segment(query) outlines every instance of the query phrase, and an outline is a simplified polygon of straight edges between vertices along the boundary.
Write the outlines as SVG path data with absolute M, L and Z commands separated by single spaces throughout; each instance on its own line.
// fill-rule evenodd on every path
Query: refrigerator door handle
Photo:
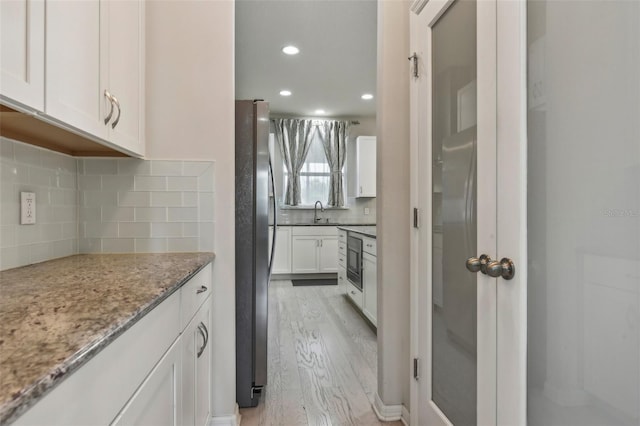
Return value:
M 271 277 L 272 273 L 273 263 L 275 252 L 276 239 L 277 231 L 277 200 L 274 176 L 271 158 L 269 156 L 269 167 L 271 179 L 272 192 L 273 196 L 273 234 L 271 251 L 269 264 L 268 269 L 268 285 L 270 285 Z

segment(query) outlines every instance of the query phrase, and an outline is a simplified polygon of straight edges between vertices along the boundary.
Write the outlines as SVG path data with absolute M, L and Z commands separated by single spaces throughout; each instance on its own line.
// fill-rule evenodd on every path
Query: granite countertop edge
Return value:
M 84 365 L 117 338 L 132 327 L 156 307 L 176 292 L 188 281 L 201 270 L 214 260 L 216 254 L 210 253 L 209 257 L 203 260 L 202 264 L 177 281 L 165 291 L 149 302 L 143 305 L 130 316 L 104 330 L 104 335 L 85 346 L 63 361 L 59 363 L 29 386 L 21 390 L 18 396 L 4 404 L 4 406 L 0 406 L 0 425 L 6 426 L 18 419 L 24 413 L 74 372 Z
M 377 234 L 368 230 L 364 229 L 358 229 L 358 226 L 372 226 L 370 225 L 347 225 L 343 226 L 337 226 L 338 229 L 344 230 L 350 232 L 358 233 L 362 235 L 376 239 L 377 239 Z

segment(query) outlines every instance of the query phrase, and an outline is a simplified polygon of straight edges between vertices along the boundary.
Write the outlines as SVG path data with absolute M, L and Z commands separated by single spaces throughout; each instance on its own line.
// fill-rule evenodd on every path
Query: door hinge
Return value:
M 414 52 L 412 56 L 408 57 L 408 60 L 412 61 L 413 71 L 413 76 L 414 78 L 418 78 L 419 77 L 418 66 L 418 57 L 416 52 Z
M 418 358 L 414 358 L 413 363 L 413 376 L 416 381 L 420 380 L 419 379 L 419 360 Z
M 419 212 L 418 208 L 414 208 L 413 211 L 413 227 L 415 228 L 419 228 Z

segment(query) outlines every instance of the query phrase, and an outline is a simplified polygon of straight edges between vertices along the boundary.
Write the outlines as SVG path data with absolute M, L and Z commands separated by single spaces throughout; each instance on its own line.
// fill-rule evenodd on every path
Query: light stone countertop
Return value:
M 372 238 L 377 238 L 377 229 L 375 225 L 371 226 L 372 225 L 351 225 L 347 226 L 337 226 L 338 229 L 344 230 L 350 232 L 358 233 Z
M 0 424 L 10 424 L 42 397 L 177 290 L 195 274 L 214 259 L 214 253 L 162 253 L 158 254 L 96 254 L 76 255 L 0 272 Z

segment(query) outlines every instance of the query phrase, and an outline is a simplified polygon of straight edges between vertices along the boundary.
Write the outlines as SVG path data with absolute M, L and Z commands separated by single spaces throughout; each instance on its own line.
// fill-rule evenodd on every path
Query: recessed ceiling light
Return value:
M 323 115 L 327 112 L 325 110 L 321 109 L 317 109 L 316 111 L 315 109 L 315 114 L 322 115 Z
M 295 55 L 299 53 L 299 49 L 295 46 L 291 45 L 289 45 L 282 48 L 282 52 L 288 55 Z
M 368 94 L 364 94 L 360 97 L 364 100 L 369 100 L 373 99 L 373 96 L 374 95 L 366 93 Z
M 291 91 L 287 90 L 283 90 L 278 93 L 282 96 L 289 96 L 293 93 Z

